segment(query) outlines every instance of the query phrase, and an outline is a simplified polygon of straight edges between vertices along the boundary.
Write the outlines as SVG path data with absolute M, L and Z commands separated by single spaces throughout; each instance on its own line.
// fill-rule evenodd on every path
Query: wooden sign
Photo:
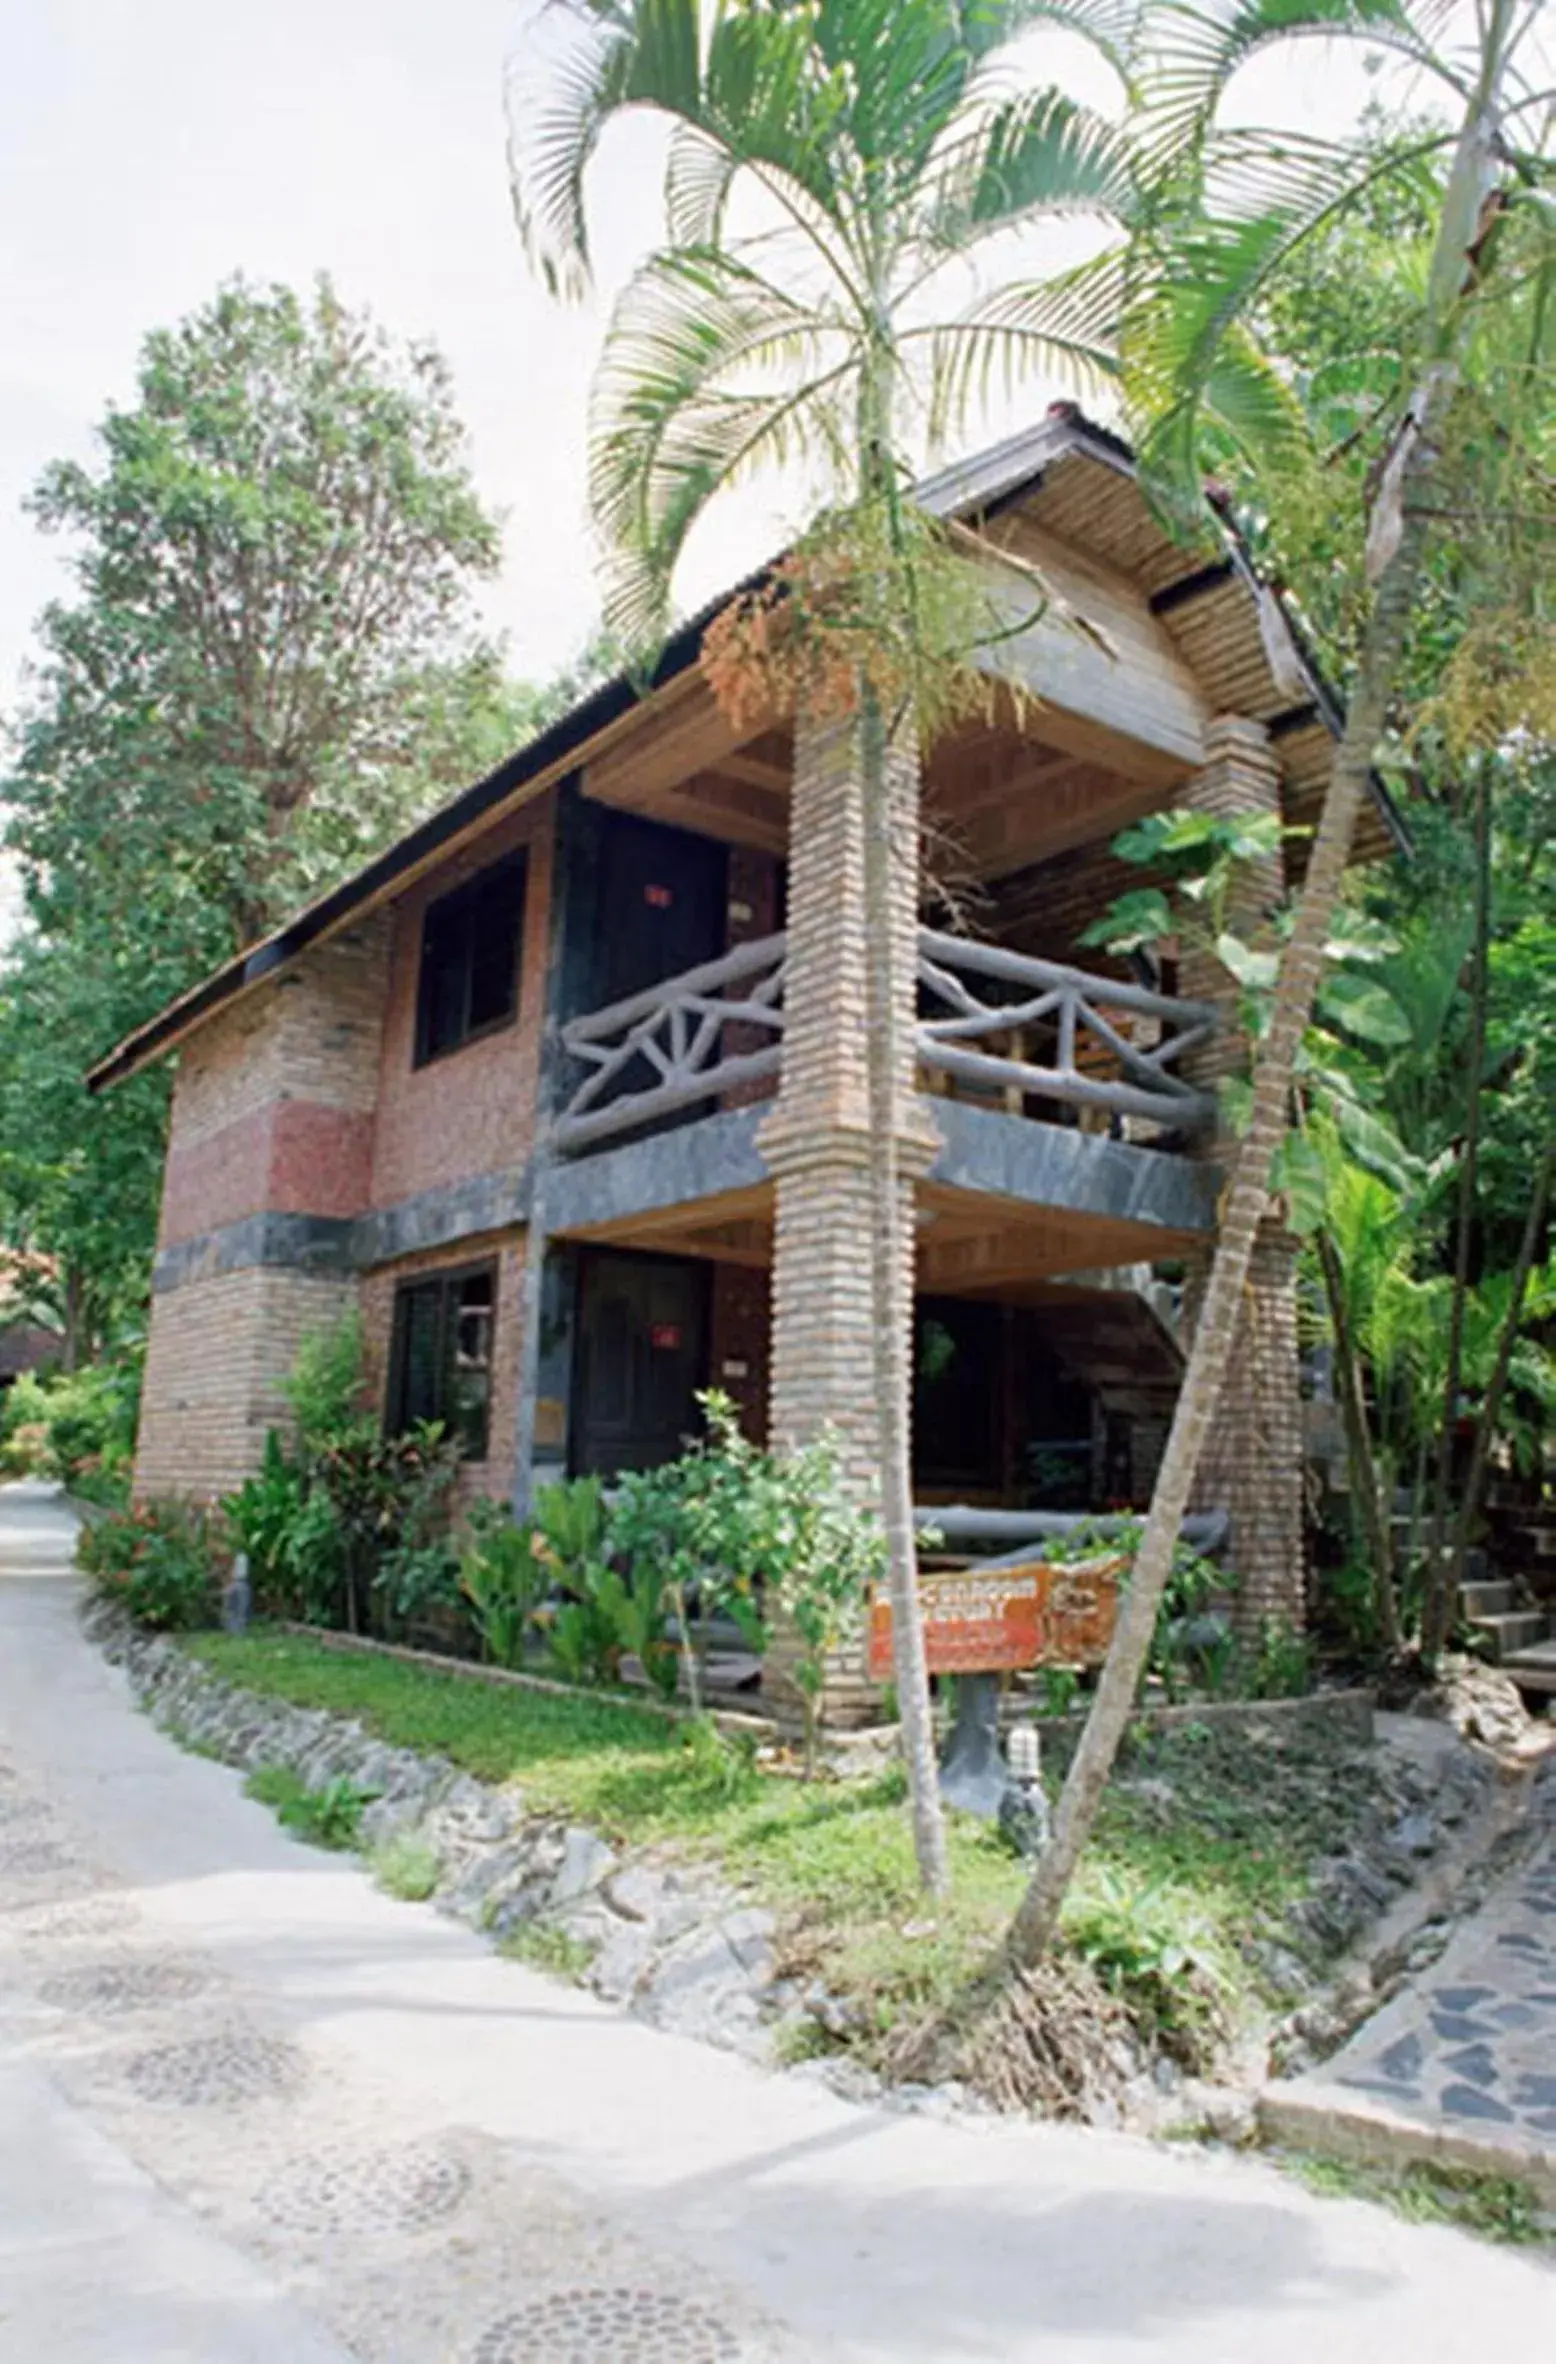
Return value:
M 1041 1665 L 1076 1666 L 1098 1663 L 1106 1654 L 1117 1615 L 1119 1579 L 1127 1563 L 1114 1556 L 1064 1565 L 1036 1561 L 981 1571 L 977 1568 L 919 1577 L 929 1672 L 949 1674 L 1019 1670 Z M 870 1603 L 867 1666 L 872 1681 L 889 1682 L 893 1673 L 891 1608 L 885 1587 L 876 1587 Z

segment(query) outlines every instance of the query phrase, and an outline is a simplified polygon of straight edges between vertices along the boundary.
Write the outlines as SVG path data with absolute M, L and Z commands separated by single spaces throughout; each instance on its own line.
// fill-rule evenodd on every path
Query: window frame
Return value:
M 528 847 L 519 847 L 489 864 L 455 888 L 425 905 L 419 935 L 412 1065 L 415 1071 L 457 1054 L 465 1048 L 516 1025 L 521 1014 L 528 872 Z M 475 966 L 473 946 L 468 937 L 461 942 L 463 1026 L 455 1040 L 434 1046 L 430 1041 L 433 1011 L 433 969 L 428 958 L 431 941 L 437 930 L 458 925 L 462 914 L 489 895 L 505 876 L 514 880 L 514 935 L 509 1008 L 502 1014 L 473 1027 L 469 1023 L 470 996 Z
M 488 1257 L 408 1275 L 394 1283 L 383 1425 L 388 1436 L 405 1435 L 412 1424 L 406 1406 L 411 1329 L 410 1305 L 417 1292 L 437 1291 L 435 1362 L 439 1407 L 427 1416 L 442 1422 L 446 1433 L 460 1443 L 462 1461 L 480 1466 L 490 1458 L 492 1390 L 500 1290 L 500 1258 Z M 490 1340 L 479 1452 L 469 1449 L 458 1431 L 450 1401 L 454 1343 L 457 1336 L 458 1292 L 476 1278 L 487 1278 L 490 1289 Z

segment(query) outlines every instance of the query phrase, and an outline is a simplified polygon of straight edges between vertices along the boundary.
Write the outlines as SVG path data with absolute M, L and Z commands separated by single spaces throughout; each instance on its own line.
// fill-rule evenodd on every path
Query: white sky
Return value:
M 13 701 L 34 613 L 65 586 L 58 547 L 20 513 L 22 498 L 51 457 L 93 455 L 92 428 L 110 402 L 132 400 L 137 346 L 148 328 L 177 321 L 233 270 L 301 285 L 326 268 L 349 304 L 369 306 L 393 332 L 433 334 L 451 363 L 480 491 L 506 515 L 506 565 L 484 604 L 519 673 L 542 677 L 577 652 L 597 608 L 584 500 L 583 437 L 586 395 L 606 302 L 562 309 L 529 278 L 508 207 L 502 100 L 503 63 L 523 43 L 534 0 L 149 0 L 0 0 L 0 709 Z M 613 138 L 593 186 L 605 298 L 657 226 L 653 135 L 628 125 Z M 693 601 L 771 548 L 785 522 L 774 505 L 750 496 L 705 534 L 683 589 Z M 1356 62 L 1313 54 L 1277 85 L 1305 119 L 1336 129 L 1368 87 Z

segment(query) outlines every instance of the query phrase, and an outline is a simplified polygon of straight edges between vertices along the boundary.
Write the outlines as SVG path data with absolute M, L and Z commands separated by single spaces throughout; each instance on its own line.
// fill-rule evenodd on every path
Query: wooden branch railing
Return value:
M 920 929 L 918 967 L 920 1002 L 916 1044 L 932 1090 L 936 1074 L 1000 1094 L 1006 1107 L 1020 1113 L 1028 1096 L 1178 1128 L 1200 1128 L 1214 1117 L 1215 1101 L 1173 1071 L 1175 1062 L 1212 1036 L 1218 1017 L 1214 1008 L 929 929 Z
M 1173 1072 L 1174 1063 L 1214 1032 L 1216 1009 L 924 928 L 919 932 L 917 1049 L 930 1090 L 960 1083 L 996 1093 L 1012 1113 L 1025 1113 L 1029 1097 L 1185 1129 L 1206 1124 L 1214 1113 L 1214 1101 Z M 561 1152 L 578 1151 L 780 1073 L 787 936 L 780 931 L 562 1026 L 560 1043 L 568 1059 L 587 1068 L 554 1122 L 551 1142 Z
M 777 1076 L 781 1063 L 786 936 L 782 932 L 738 946 L 727 954 L 561 1026 L 561 1044 L 568 1057 L 590 1067 L 552 1125 L 552 1144 L 563 1152 L 583 1149 L 754 1081 Z M 741 1043 L 755 1032 L 768 1036 L 754 1048 L 731 1049 L 730 1035 L 737 1026 Z

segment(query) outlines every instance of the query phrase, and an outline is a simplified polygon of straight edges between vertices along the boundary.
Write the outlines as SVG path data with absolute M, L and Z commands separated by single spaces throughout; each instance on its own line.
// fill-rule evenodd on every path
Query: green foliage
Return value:
M 371 1581 L 384 1623 L 392 1632 L 409 1633 L 450 1612 L 459 1612 L 463 1603 L 458 1558 L 445 1537 L 439 1536 L 418 1542 L 401 1541 L 383 1552 Z
M 449 1499 L 459 1470 L 459 1449 L 437 1423 L 422 1423 L 400 1437 L 386 1438 L 367 1402 L 360 1321 L 353 1315 L 303 1341 L 283 1391 L 293 1412 L 295 1443 L 290 1449 L 277 1430 L 268 1435 L 261 1469 L 224 1501 L 223 1512 L 240 1547 L 248 1552 L 258 1597 L 271 1612 L 394 1638 L 460 1606 L 459 1562 L 447 1537 Z
M 327 1614 L 334 1581 L 333 1568 L 338 1545 L 336 1523 L 328 1495 L 311 1485 L 304 1466 L 288 1456 L 278 1431 L 269 1431 L 260 1470 L 222 1500 L 222 1511 L 236 1548 L 247 1554 L 256 1600 L 267 1612 L 321 1622 Z
M 7 1478 L 50 1477 L 56 1475 L 48 1442 L 48 1398 L 45 1383 L 35 1372 L 23 1372 L 0 1399 L 0 1475 Z
M 359 1848 L 361 1819 L 377 1793 L 358 1786 L 345 1777 L 335 1777 L 318 1790 L 310 1789 L 300 1776 L 285 1766 L 259 1767 L 245 1782 L 245 1794 L 273 1808 L 281 1825 L 297 1837 L 325 1849 L 344 1852 Z
M 112 1045 L 295 903 L 328 885 L 428 805 L 505 754 L 525 725 L 492 648 L 474 633 L 471 586 L 497 564 L 498 535 L 474 494 L 445 368 L 432 347 L 397 344 L 320 283 L 310 296 L 232 281 L 182 323 L 144 341 L 134 402 L 105 415 L 94 460 L 57 462 L 44 473 L 30 504 L 39 527 L 67 542 L 75 595 L 47 607 L 0 797 L 26 896 L 28 925 L 6 952 L 0 982 L 0 1235 L 53 1260 L 63 1321 L 79 1358 L 115 1342 L 145 1307 L 169 1089 L 166 1071 L 137 1078 L 94 1101 L 81 1078 Z
M 291 1371 L 281 1385 L 281 1393 L 293 1415 L 297 1449 L 305 1459 L 319 1455 L 353 1434 L 370 1409 L 361 1316 L 352 1308 L 331 1325 L 307 1334 L 300 1344 Z
M 799 1644 L 794 1671 L 806 1708 L 808 1762 L 813 1758 L 815 1717 L 828 1658 L 859 1615 L 868 1585 L 884 1568 L 884 1546 L 878 1525 L 850 1505 L 841 1488 L 835 1442 L 827 1436 L 789 1456 L 762 1451 L 742 1435 L 732 1403 L 716 1389 L 699 1396 L 708 1431 L 677 1460 L 658 1469 L 624 1474 L 610 1518 L 610 1546 L 627 1564 L 641 1619 L 651 1619 L 653 1594 L 676 1623 L 693 1706 L 701 1700 L 692 1619 L 721 1610 L 734 1617 L 754 1649 L 764 1647 L 767 1624 L 780 1615 Z
M 1550 2217 L 1535 2190 L 1521 2181 L 1419 2160 L 1399 2167 L 1279 2149 L 1273 2158 L 1319 2196 L 1372 2201 L 1411 2223 L 1448 2224 L 1491 2241 L 1512 2246 L 1556 2248 Z
M 424 804 L 450 748 L 450 676 L 474 665 L 479 695 L 490 696 L 491 657 L 470 635 L 469 585 L 496 565 L 497 538 L 472 489 L 445 367 L 431 346 L 399 346 L 320 282 L 310 298 L 234 280 L 176 329 L 152 333 L 143 347 L 136 407 L 107 414 L 97 468 L 64 461 L 46 471 L 31 504 L 40 525 L 72 538 L 80 601 L 45 612 L 39 696 L 25 722 L 12 792 L 13 832 L 37 908 L 51 920 L 92 908 L 132 915 L 142 895 L 159 915 L 182 909 L 199 966 L 350 865 Z
M 1271 1617 L 1261 1622 L 1257 1656 L 1252 1675 L 1251 1689 L 1256 1698 L 1283 1698 L 1304 1696 L 1313 1688 L 1313 1650 L 1309 1639 L 1293 1630 L 1285 1621 Z
M 1075 1707 L 1080 1691 L 1079 1673 L 1071 1668 L 1048 1666 L 1039 1670 L 1039 1686 L 1042 1712 L 1053 1717 L 1067 1716 Z
M 179 1501 L 144 1503 L 133 1510 L 115 1511 L 84 1524 L 77 1537 L 76 1562 L 100 1595 L 121 1605 L 137 1623 L 154 1632 L 189 1632 L 214 1623 L 218 1604 L 217 1543 L 210 1519 L 204 1511 Z
M 640 1560 L 633 1562 L 625 1575 L 612 1567 L 601 1572 L 594 1596 L 599 1612 L 609 1624 L 614 1640 L 621 1650 L 637 1658 L 649 1683 L 665 1702 L 674 1701 L 679 1685 L 679 1656 L 675 1642 L 667 1637 L 663 1582 L 655 1570 Z
M 425 1901 L 435 1893 L 442 1872 L 437 1853 L 428 1841 L 411 1831 L 395 1831 L 371 1850 L 370 1868 L 376 1884 L 387 1893 L 405 1901 Z
M 527 1642 L 538 1612 L 555 1579 L 554 1564 L 537 1549 L 541 1533 L 533 1524 L 516 1522 L 506 1505 L 486 1500 L 471 1506 L 459 1557 L 459 1582 L 488 1661 L 509 1670 L 523 1666 Z
M 1135 2020 L 1188 2068 L 1208 2067 L 1220 2029 L 1229 1977 L 1211 1928 L 1178 1892 L 1164 1884 L 1141 1883 L 1119 1869 L 1099 1865 L 1086 1874 L 1068 1901 L 1062 1924 L 1066 1938 L 1098 1972 L 1109 1989 L 1125 1999 Z
M 630 1645 L 618 1622 L 620 1585 L 608 1563 L 609 1542 L 602 1481 L 590 1475 L 536 1489 L 533 1548 L 561 1594 L 539 1614 L 548 1654 L 563 1679 L 581 1683 L 613 1683 L 619 1679 L 623 1651 Z
M 960 308 L 947 283 L 993 240 L 1077 210 L 1110 229 L 1132 209 L 1136 191 L 1125 141 L 1112 125 L 1057 89 L 997 88 L 993 63 L 1029 22 L 1019 7 L 984 7 L 974 24 L 947 0 L 895 0 L 889 28 L 877 7 L 802 12 L 770 4 L 722 8 L 704 25 L 696 0 L 647 0 L 608 13 L 576 0 L 559 16 L 562 41 L 511 80 L 520 223 L 532 258 L 555 288 L 589 276 L 584 165 L 619 109 L 651 110 L 672 127 L 663 238 L 619 299 L 598 380 L 591 494 L 611 558 L 606 617 L 636 646 L 661 629 L 684 541 L 711 501 L 748 471 L 813 456 L 842 496 L 834 521 L 872 554 L 843 571 L 888 638 L 904 629 L 913 661 L 915 596 L 926 588 L 900 490 L 908 474 L 904 388 L 917 361 L 930 390 L 925 427 L 939 437 L 991 390 L 1041 368 L 1067 384 L 1100 384 L 1113 373 L 1104 324 L 1082 298 L 1045 319 L 1026 288 Z M 1065 21 L 1111 55 L 1112 10 L 1072 0 Z M 737 190 L 761 204 L 774 187 L 804 193 L 747 232 Z
M 576 1983 L 582 1979 L 593 1957 L 594 1948 L 582 1938 L 553 1923 L 522 1923 L 501 1941 L 500 1950 L 510 1958 L 555 1977 Z
M 125 1353 L 112 1361 L 83 1367 L 73 1373 L 24 1374 L 7 1392 L 0 1409 L 0 1469 L 15 1475 L 37 1474 L 57 1478 L 81 1498 L 114 1507 L 125 1506 L 135 1442 L 141 1378 L 140 1355 Z

